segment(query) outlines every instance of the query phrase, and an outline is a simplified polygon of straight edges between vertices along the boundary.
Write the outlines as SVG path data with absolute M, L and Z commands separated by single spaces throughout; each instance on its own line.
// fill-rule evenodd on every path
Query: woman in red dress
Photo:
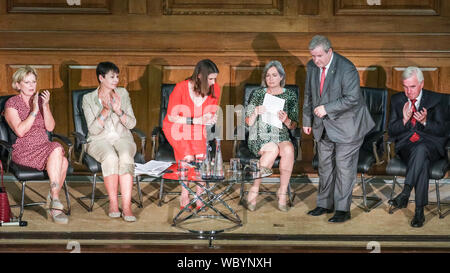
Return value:
M 209 125 L 213 124 L 217 121 L 216 112 L 220 96 L 220 89 L 216 81 L 219 71 L 216 65 L 208 58 L 197 63 L 192 76 L 177 84 L 174 89 L 169 98 L 167 114 L 163 122 L 163 130 L 166 137 L 173 148 L 176 161 L 183 159 L 188 161 L 192 161 L 196 158 L 203 158 L 206 154 L 206 132 L 205 125 Z M 180 202 L 180 208 L 183 209 L 189 202 L 189 192 L 182 186 Z M 201 201 L 197 201 L 197 209 L 200 209 L 203 205 Z M 200 187 L 197 187 L 197 194 L 201 193 Z
M 36 89 L 37 74 L 34 68 L 26 66 L 19 69 L 13 74 L 12 87 L 19 91 L 19 95 L 11 97 L 6 103 L 5 108 L 5 118 L 10 127 L 18 137 L 13 147 L 12 154 L 12 160 L 17 164 L 41 170 L 46 169 L 50 180 L 50 190 L 47 197 L 48 212 L 50 216 L 55 223 L 68 224 L 68 218 L 63 211 L 64 206 L 60 201 L 58 197 L 62 186 L 65 180 L 68 166 L 68 161 L 64 155 L 64 148 L 57 142 L 50 142 L 48 138 L 47 131 L 52 131 L 55 127 L 55 122 L 49 106 L 50 92 L 46 90 L 39 94 Z

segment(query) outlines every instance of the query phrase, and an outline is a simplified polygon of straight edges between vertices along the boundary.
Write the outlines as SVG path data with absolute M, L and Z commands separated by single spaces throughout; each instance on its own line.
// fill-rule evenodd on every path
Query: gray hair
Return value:
M 332 46 L 331 43 L 327 37 L 320 35 L 315 35 L 311 40 L 309 44 L 309 50 L 313 50 L 319 46 L 322 46 L 323 50 L 327 53 Z
M 411 67 L 407 67 L 402 74 L 402 79 L 404 80 L 408 79 L 414 75 L 416 75 L 417 79 L 420 83 L 424 81 L 424 77 L 422 72 L 418 67 L 410 66 Z
M 285 86 L 286 79 L 285 74 L 286 76 L 284 69 L 282 65 L 279 61 L 275 60 L 271 60 L 273 61 L 268 62 L 264 68 L 262 75 L 262 79 L 261 86 L 266 87 L 267 87 L 266 80 L 267 71 L 272 67 L 275 67 L 282 78 L 281 83 L 280 81 L 280 86 L 283 87 Z

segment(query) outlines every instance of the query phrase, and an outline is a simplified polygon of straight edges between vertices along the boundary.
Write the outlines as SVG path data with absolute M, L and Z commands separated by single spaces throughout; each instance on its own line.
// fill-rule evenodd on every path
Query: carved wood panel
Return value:
M 385 81 L 386 77 L 384 71 L 382 67 L 372 66 L 368 66 L 370 67 L 357 67 L 358 72 L 360 79 L 360 86 L 379 88 L 381 88 L 385 86 Z
M 318 15 L 319 13 L 319 0 L 298 0 L 298 14 L 301 15 Z
M 110 0 L 8 0 L 8 12 L 13 13 L 88 13 L 98 14 L 111 13 L 111 7 Z
M 148 104 L 149 83 L 148 70 L 148 66 L 144 65 L 130 65 L 126 67 L 127 73 L 127 83 L 126 88 L 130 94 L 130 98 L 134 114 L 136 118 L 137 122 L 136 127 L 145 132 L 149 122 L 148 118 L 149 116 L 148 109 L 149 109 Z
M 283 12 L 283 0 L 202 0 L 164 0 L 163 14 L 168 15 L 281 15 Z
M 338 15 L 440 15 L 440 0 L 365 0 L 335 0 L 335 14 Z
M 163 66 L 162 77 L 162 83 L 171 83 L 175 84 L 184 80 L 190 76 L 191 76 L 195 67 L 194 65 L 184 65 L 186 66 L 180 65 L 172 66 L 168 65 L 170 66 Z

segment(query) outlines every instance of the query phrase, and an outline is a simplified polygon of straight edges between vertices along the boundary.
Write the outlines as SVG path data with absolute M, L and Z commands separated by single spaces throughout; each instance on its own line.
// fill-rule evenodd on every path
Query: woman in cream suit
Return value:
M 118 218 L 122 216 L 125 221 L 130 222 L 137 221 L 131 210 L 131 195 L 133 183 L 134 167 L 134 156 L 136 152 L 136 145 L 130 130 L 135 127 L 136 121 L 130 101 L 129 95 L 126 89 L 117 86 L 119 82 L 119 70 L 117 66 L 110 62 L 102 62 L 98 64 L 96 71 L 97 77 L 100 84 L 96 90 L 87 94 L 83 98 L 83 109 L 88 128 L 88 138 L 87 153 L 101 163 L 103 177 L 105 186 L 109 196 L 109 217 L 114 218 Z M 122 196 L 122 212 L 119 211 L 118 197 L 118 191 L 119 183 Z

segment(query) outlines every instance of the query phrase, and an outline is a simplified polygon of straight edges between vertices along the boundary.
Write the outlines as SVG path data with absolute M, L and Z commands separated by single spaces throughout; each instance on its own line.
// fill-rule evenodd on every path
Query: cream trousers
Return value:
M 87 153 L 91 156 L 96 160 L 101 163 L 103 177 L 104 177 L 116 174 L 121 175 L 125 174 L 129 174 L 134 175 L 134 156 L 137 149 L 136 144 L 128 139 L 117 139 L 119 140 L 109 141 L 105 140 L 101 141 L 96 141 L 90 142 L 87 146 Z

